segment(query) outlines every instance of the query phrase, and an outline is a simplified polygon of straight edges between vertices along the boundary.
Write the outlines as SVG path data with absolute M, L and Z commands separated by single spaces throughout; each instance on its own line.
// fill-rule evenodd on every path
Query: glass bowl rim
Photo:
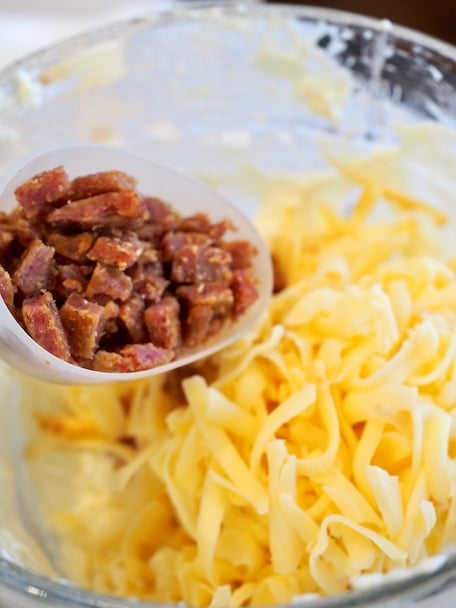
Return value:
M 91 44 L 112 41 L 149 28 L 170 23 L 177 17 L 194 16 L 196 12 L 214 9 L 233 10 L 243 15 L 253 15 L 257 11 L 266 16 L 276 14 L 340 26 L 355 27 L 381 33 L 385 33 L 385 20 L 347 11 L 317 7 L 312 5 L 268 4 L 255 0 L 240 2 L 229 0 L 196 0 L 185 6 L 179 2 L 174 7 L 154 9 L 142 15 L 95 27 L 78 34 L 61 39 L 21 58 L 0 70 L 0 86 L 13 83 L 18 70 L 30 69 L 56 58 L 60 60 L 82 49 L 90 48 Z M 63 579 L 52 579 L 18 565 L 0 556 L 0 595 L 2 588 L 26 598 L 56 603 L 61 606 L 88 608 L 152 608 L 175 605 L 170 603 L 141 601 L 135 598 L 124 598 L 92 592 L 78 587 Z M 413 592 L 433 595 L 435 586 L 440 582 L 445 588 L 449 576 L 456 576 L 456 554 L 449 554 L 442 566 L 427 572 L 411 569 L 407 575 L 396 580 L 388 579 L 368 589 L 359 589 L 328 597 L 323 597 L 314 601 L 306 599 L 301 603 L 308 608 L 357 608 L 389 599 L 394 600 Z M 403 40 L 440 55 L 456 65 L 456 46 L 419 31 L 394 23 L 388 31 L 395 40 Z M 300 606 L 299 598 L 292 605 Z
M 120 597 L 90 591 L 77 586 L 64 579 L 52 579 L 23 568 L 0 557 L 0 594 L 2 589 L 21 594 L 20 598 L 38 599 L 45 600 L 47 606 L 52 607 L 54 601 L 56 606 L 72 608 L 155 608 L 175 606 L 181 608 L 185 608 L 186 604 L 182 602 L 158 602 L 142 601 L 133 597 Z M 371 605 L 383 605 L 384 600 L 413 599 L 407 596 L 412 592 L 419 596 L 419 600 L 436 595 L 435 588 L 446 589 L 450 579 L 450 585 L 454 583 L 454 576 L 456 572 L 456 553 L 448 556 L 444 564 L 435 570 L 410 574 L 396 580 L 387 580 L 374 584 L 369 588 L 356 589 L 331 596 L 312 599 L 304 597 L 301 603 L 298 597 L 287 605 L 305 608 L 364 608 Z M 285 605 L 277 604 L 277 608 Z
M 118 36 L 124 36 L 151 26 L 162 25 L 173 21 L 177 16 L 194 15 L 199 11 L 215 9 L 231 10 L 240 14 L 254 14 L 256 10 L 265 15 L 276 13 L 285 16 L 301 18 L 313 21 L 319 21 L 340 26 L 353 26 L 370 30 L 374 32 L 385 33 L 385 23 L 392 24 L 388 32 L 396 40 L 406 40 L 414 45 L 419 45 L 456 63 L 456 46 L 440 39 L 409 27 L 390 22 L 387 18 L 381 19 L 353 12 L 310 5 L 278 4 L 273 2 L 267 4 L 261 0 L 191 0 L 190 4 L 183 5 L 183 0 L 175 0 L 175 7 L 154 9 L 139 16 L 116 21 L 88 29 L 84 31 L 58 40 L 18 59 L 0 69 L 0 86 L 13 79 L 18 70 L 33 68 L 35 64 L 43 65 L 47 58 L 62 59 L 79 49 L 88 48 L 92 42 L 106 42 Z

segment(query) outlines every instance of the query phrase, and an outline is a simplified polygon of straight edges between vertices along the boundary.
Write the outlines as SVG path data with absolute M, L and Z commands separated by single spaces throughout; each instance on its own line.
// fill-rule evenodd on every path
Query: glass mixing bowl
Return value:
M 4 169 L 37 150 L 71 142 L 97 141 L 125 146 L 171 166 L 212 182 L 250 214 L 258 203 L 252 183 L 252 166 L 264 172 L 287 172 L 310 175 L 327 165 L 318 143 L 348 140 L 361 150 L 390 144 L 397 140 L 395 122 L 435 121 L 451 129 L 456 125 L 456 49 L 414 31 L 348 13 L 303 7 L 203 2 L 193 3 L 86 33 L 29 56 L 0 73 L 0 169 Z M 42 551 L 40 526 L 25 498 L 21 453 L 24 438 L 14 411 L 15 392 L 2 392 L 0 402 L 0 605 L 10 608 L 55 607 L 119 607 L 151 605 L 131 600 L 122 600 L 81 590 L 63 580 L 56 564 L 51 567 Z M 456 559 L 450 555 L 401 576 L 387 578 L 380 583 L 336 597 L 304 601 L 309 608 L 356 606 L 453 606 L 456 595 Z

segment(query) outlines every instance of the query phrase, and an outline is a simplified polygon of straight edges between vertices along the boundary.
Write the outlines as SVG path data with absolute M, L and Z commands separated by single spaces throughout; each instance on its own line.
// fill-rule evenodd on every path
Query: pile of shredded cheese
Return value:
M 31 467 L 43 467 L 65 486 L 66 499 L 57 503 L 54 484 L 46 511 L 50 525 L 60 539 L 60 560 L 71 580 L 92 590 L 165 602 L 183 601 L 191 606 L 232 606 L 285 603 L 306 593 L 335 594 L 350 590 L 363 575 L 413 566 L 447 548 L 456 537 L 456 265 L 451 250 L 442 245 L 445 215 L 368 177 L 354 165 L 339 165 L 339 180 L 357 187 L 357 200 L 349 209 L 337 208 L 322 195 L 302 195 L 283 198 L 265 209 L 261 220 L 285 288 L 275 295 L 264 321 L 247 336 L 195 370 L 187 370 L 179 398 L 176 375 L 110 387 L 93 388 L 53 387 L 30 381 L 24 388 L 24 401 L 37 422 L 27 453 Z M 378 218 L 378 204 L 386 208 L 385 219 Z

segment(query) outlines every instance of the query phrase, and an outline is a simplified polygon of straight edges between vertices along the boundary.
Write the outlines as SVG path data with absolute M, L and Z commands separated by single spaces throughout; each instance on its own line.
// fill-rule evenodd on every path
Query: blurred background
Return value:
M 279 4 L 307 4 L 358 13 L 379 18 L 386 18 L 395 23 L 416 29 L 456 45 L 456 0 L 430 0 L 426 1 L 414 0 L 312 0 L 306 3 L 295 0 L 274 0 Z
M 64 37 L 110 21 L 136 16 L 149 10 L 167 7 L 173 4 L 172 0 L 78 0 L 74 2 L 62 2 L 62 0 L 0 0 L 0 67 L 5 66 L 26 54 Z M 360 13 L 381 18 L 387 18 L 396 23 L 420 30 L 451 43 L 456 44 L 456 0 L 433 0 L 428 2 L 417 0 L 311 0 L 308 4 L 328 7 Z M 279 3 L 304 4 L 298 0 L 274 0 Z M 177 3 L 188 4 L 194 0 L 176 0 Z

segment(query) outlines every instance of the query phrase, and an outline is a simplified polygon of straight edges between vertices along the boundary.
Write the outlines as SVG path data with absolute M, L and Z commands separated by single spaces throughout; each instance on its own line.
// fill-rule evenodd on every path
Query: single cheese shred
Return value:
M 37 422 L 27 450 L 30 468 L 47 480 L 41 489 L 43 510 L 60 543 L 59 561 L 72 581 L 95 591 L 162 602 L 184 602 L 192 606 L 236 606 L 284 604 L 306 594 L 330 595 L 350 591 L 361 578 L 412 567 L 450 547 L 456 535 L 456 247 L 443 246 L 444 213 L 363 173 L 356 164 L 337 162 L 337 180 L 356 189 L 356 201 L 335 207 L 315 181 L 311 195 L 278 198 L 264 209 L 260 224 L 267 236 L 281 284 L 263 321 L 241 340 L 196 368 L 123 385 L 92 388 L 55 387 L 30 381 L 24 384 L 24 408 Z M 65 486 L 65 498 L 56 499 L 57 484 Z

